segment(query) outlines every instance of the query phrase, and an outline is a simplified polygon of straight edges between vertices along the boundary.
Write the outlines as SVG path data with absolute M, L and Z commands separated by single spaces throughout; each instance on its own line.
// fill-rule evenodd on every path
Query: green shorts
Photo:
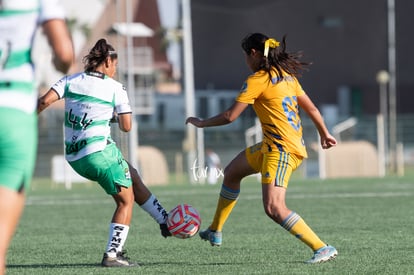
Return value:
M 69 162 L 73 169 L 82 176 L 93 181 L 97 181 L 106 192 L 108 194 L 112 195 L 117 194 L 120 190 L 120 186 L 129 188 L 132 184 L 128 165 L 121 153 L 114 143 L 105 146 L 107 147 L 102 151 L 93 153 L 75 161 Z
M 21 192 L 29 187 L 31 182 L 36 159 L 38 135 L 37 118 L 37 114 L 28 114 L 21 111 L 9 108 L 0 108 L 0 186 L 6 187 Z

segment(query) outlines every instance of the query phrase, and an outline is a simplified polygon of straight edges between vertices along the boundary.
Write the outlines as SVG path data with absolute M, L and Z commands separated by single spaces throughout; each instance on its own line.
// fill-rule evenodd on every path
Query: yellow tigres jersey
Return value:
M 268 152 L 276 150 L 292 153 L 298 156 L 307 157 L 306 149 L 302 135 L 302 127 L 298 108 L 297 97 L 306 94 L 297 79 L 289 75 L 285 75 L 283 80 L 274 75 L 270 81 L 267 71 L 259 71 L 249 76 L 245 82 L 236 100 L 243 103 L 252 104 L 255 111 L 262 125 L 263 137 L 263 143 L 262 152 Z

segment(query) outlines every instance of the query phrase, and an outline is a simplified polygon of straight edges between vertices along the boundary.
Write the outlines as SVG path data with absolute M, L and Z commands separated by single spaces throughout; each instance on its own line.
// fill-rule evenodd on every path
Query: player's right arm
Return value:
M 202 119 L 195 117 L 188 117 L 185 122 L 186 124 L 190 123 L 199 128 L 200 128 L 225 125 L 231 123 L 238 118 L 243 111 L 249 106 L 247 105 L 249 104 L 236 101 L 230 108 L 223 112 L 215 116 L 206 119 Z
M 57 92 L 54 89 L 50 88 L 49 91 L 38 99 L 37 108 L 37 112 L 38 114 L 48 107 L 50 105 L 56 101 L 59 100 L 59 96 Z

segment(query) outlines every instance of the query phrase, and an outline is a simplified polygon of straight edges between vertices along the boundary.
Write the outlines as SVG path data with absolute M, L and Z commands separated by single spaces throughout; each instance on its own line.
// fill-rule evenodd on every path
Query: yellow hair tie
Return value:
M 269 48 L 275 48 L 279 46 L 280 42 L 279 42 L 272 38 L 270 38 L 266 40 L 264 46 L 264 56 L 267 57 L 268 57 Z

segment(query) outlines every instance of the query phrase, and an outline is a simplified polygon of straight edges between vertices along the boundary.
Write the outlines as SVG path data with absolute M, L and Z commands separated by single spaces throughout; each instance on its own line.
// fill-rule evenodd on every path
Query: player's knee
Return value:
M 223 176 L 223 181 L 224 183 L 228 183 L 229 185 L 233 184 L 237 184 L 238 185 L 245 176 L 245 175 L 242 174 L 241 175 L 239 170 L 227 167 L 224 169 Z
M 271 205 L 265 204 L 264 203 L 264 208 L 265 214 L 271 218 L 275 216 L 276 214 L 273 207 Z
M 280 224 L 281 222 L 280 215 L 281 217 L 281 215 L 280 211 L 278 207 L 272 204 L 264 204 L 264 210 L 266 215 L 270 218 L 276 222 Z

